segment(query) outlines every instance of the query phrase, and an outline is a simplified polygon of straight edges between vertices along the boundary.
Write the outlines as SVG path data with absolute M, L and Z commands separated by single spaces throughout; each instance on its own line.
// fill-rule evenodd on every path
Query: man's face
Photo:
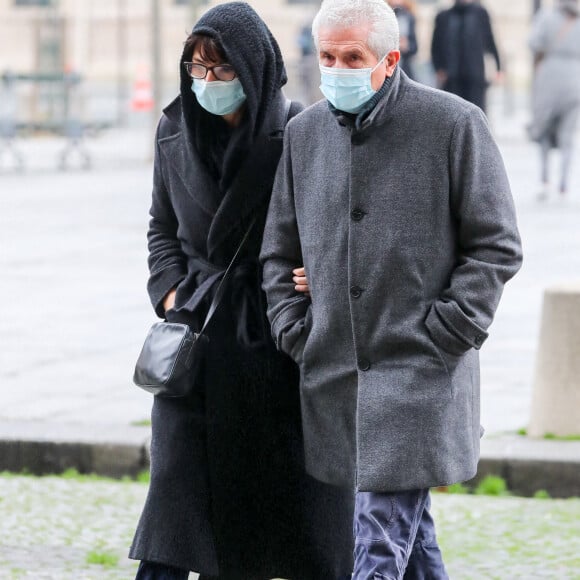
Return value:
M 319 61 L 322 66 L 329 67 L 356 69 L 378 67 L 371 73 L 371 87 L 376 91 L 381 87 L 387 77 L 392 75 L 400 56 L 399 51 L 391 51 L 382 63 L 377 67 L 379 60 L 368 47 L 367 41 L 370 30 L 370 26 L 359 25 L 348 28 L 326 28 L 322 27 L 319 31 Z

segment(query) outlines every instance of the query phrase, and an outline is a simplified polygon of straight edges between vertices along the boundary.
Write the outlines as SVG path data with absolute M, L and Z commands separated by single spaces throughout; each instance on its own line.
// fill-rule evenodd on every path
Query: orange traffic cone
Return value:
M 131 101 L 131 109 L 134 111 L 150 111 L 154 108 L 154 103 L 151 83 L 143 70 L 140 70 L 135 81 L 133 89 L 133 95 Z

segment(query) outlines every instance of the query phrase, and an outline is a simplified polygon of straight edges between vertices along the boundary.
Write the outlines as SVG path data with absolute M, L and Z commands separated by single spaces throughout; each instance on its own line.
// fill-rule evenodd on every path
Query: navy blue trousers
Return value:
M 354 523 L 355 549 L 355 562 L 352 580 L 448 580 L 440 550 L 437 544 L 434 523 L 430 513 L 430 495 L 428 489 L 394 493 L 356 492 Z

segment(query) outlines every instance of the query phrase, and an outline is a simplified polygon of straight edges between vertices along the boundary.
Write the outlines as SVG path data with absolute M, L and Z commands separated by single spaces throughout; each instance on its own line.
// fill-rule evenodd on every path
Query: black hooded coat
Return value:
M 331 580 L 352 571 L 353 491 L 324 485 L 305 474 L 304 467 L 297 366 L 276 350 L 270 334 L 258 260 L 264 224 L 286 121 L 300 110 L 299 104 L 287 102 L 281 91 L 287 77 L 278 45 L 260 18 L 247 4 L 236 2 L 215 6 L 200 19 L 193 31 L 216 39 L 238 74 L 247 97 L 243 122 L 231 131 L 220 118 L 208 113 L 198 105 L 182 63 L 192 57 L 185 53 L 180 60 L 181 94 L 164 111 L 156 134 L 153 197 L 148 235 L 150 276 L 148 290 L 156 313 L 169 320 L 187 322 L 198 330 L 216 284 L 211 283 L 227 266 L 252 218 L 258 218 L 220 306 L 208 329 L 209 346 L 201 380 L 188 399 L 154 399 L 152 414 L 151 481 L 148 496 L 130 552 L 131 558 L 158 562 L 229 580 L 264 580 L 276 577 L 298 580 Z M 164 314 L 162 302 L 167 292 L 177 287 L 175 307 Z

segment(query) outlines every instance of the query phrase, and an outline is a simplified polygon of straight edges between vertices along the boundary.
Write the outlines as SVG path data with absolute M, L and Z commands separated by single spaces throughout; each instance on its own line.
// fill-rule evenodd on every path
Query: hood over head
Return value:
M 183 116 L 192 143 L 202 157 L 212 154 L 214 167 L 217 171 L 223 191 L 228 185 L 249 147 L 260 132 L 271 104 L 288 80 L 282 56 L 277 42 L 264 22 L 246 2 L 230 2 L 215 6 L 203 15 L 193 28 L 191 35 L 210 37 L 222 48 L 228 64 L 233 66 L 245 92 L 246 98 L 244 116 L 240 126 L 230 131 L 222 119 L 203 110 L 191 89 L 192 81 L 182 63 L 191 60 L 191 50 L 187 44 L 180 61 L 181 93 Z M 216 131 L 230 135 L 227 147 L 217 147 L 217 151 L 208 151 L 208 138 L 213 141 Z

